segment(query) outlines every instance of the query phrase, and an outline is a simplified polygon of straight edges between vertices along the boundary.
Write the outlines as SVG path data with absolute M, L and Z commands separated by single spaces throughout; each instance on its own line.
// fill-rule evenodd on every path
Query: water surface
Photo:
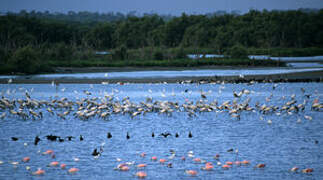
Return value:
M 112 114 L 106 121 L 97 116 L 84 121 L 74 117 L 72 113 L 64 120 L 47 112 L 44 108 L 36 109 L 37 112 L 42 111 L 45 116 L 41 119 L 31 119 L 23 120 L 11 114 L 0 120 L 0 160 L 5 162 L 0 167 L 0 179 L 134 179 L 134 175 L 139 169 L 132 165 L 129 172 L 121 172 L 113 169 L 122 162 L 133 161 L 137 164 L 146 162 L 148 166 L 144 170 L 148 175 L 147 179 L 193 179 L 184 172 L 188 169 L 197 170 L 199 174 L 195 179 L 318 179 L 323 176 L 323 162 L 322 155 L 323 131 L 322 112 L 312 111 L 310 107 L 313 100 L 318 98 L 321 102 L 323 89 L 322 83 L 283 83 L 275 85 L 267 83 L 250 85 L 246 84 L 150 84 L 127 84 L 122 86 L 115 84 L 106 85 L 62 84 L 57 87 L 44 84 L 1 84 L 0 88 L 3 96 L 9 99 L 25 99 L 26 90 L 30 95 L 32 99 L 45 100 L 60 99 L 65 96 L 70 101 L 85 98 L 102 97 L 113 94 L 115 101 L 120 101 L 128 95 L 130 101 L 138 104 L 150 96 L 155 101 L 170 101 L 182 104 L 188 101 L 196 102 L 201 100 L 209 103 L 215 100 L 220 104 L 225 101 L 234 99 L 233 91 L 239 92 L 246 88 L 252 92 L 248 95 L 244 95 L 235 101 L 242 102 L 251 97 L 250 106 L 254 107 L 257 102 L 271 106 L 281 106 L 291 99 L 291 95 L 296 94 L 295 99 L 298 104 L 308 101 L 305 110 L 298 113 L 289 114 L 285 113 L 278 115 L 274 113 L 263 114 L 258 111 L 241 113 L 240 120 L 231 117 L 226 110 L 222 111 L 202 112 L 190 117 L 187 112 L 182 110 L 174 112 L 170 115 L 155 113 L 149 113 L 132 118 L 130 115 Z M 250 159 L 251 165 L 239 167 L 235 166 L 227 171 L 216 165 L 215 154 L 220 154 L 220 162 Z M 193 151 L 195 156 L 215 164 L 215 169 L 211 171 L 201 171 L 202 164 L 194 163 L 192 158 L 187 157 L 187 151 Z M 66 163 L 68 167 L 77 167 L 81 171 L 71 176 L 63 169 L 46 166 L 53 161 Z M 50 142 L 43 137 L 50 134 L 58 135 L 62 137 L 71 136 L 78 137 L 71 141 L 59 142 Z M 29 165 L 34 172 L 39 166 L 47 171 L 44 176 L 33 178 L 30 172 L 24 168 Z M 294 165 L 302 168 L 314 168 L 314 172 L 310 174 L 288 172 Z M 159 163 L 149 160 L 153 156 L 166 159 L 173 164 L 173 169 Z M 94 159 L 91 154 L 94 148 L 98 148 L 105 142 L 103 154 L 98 159 Z M 40 154 L 48 149 L 53 149 L 56 155 L 55 159 Z M 33 140 L 37 134 L 43 139 L 37 146 L 33 145 Z M 262 169 L 253 169 L 257 163 L 265 163 L 266 167 Z M 164 132 L 169 132 L 174 135 L 167 138 L 158 135 Z M 170 155 L 170 149 L 176 151 L 176 158 L 168 159 Z M 31 160 L 27 163 L 22 163 L 21 159 L 26 156 L 30 156 Z M 19 161 L 17 168 L 13 168 L 9 161 Z M 111 132 L 113 136 L 110 140 L 106 138 L 107 132 Z M 54 113 L 61 113 L 67 110 L 58 108 Z M 143 158 L 138 155 L 144 151 L 148 155 Z M 201 91 L 206 94 L 207 100 L 201 98 Z M 18 137 L 19 141 L 10 141 L 12 136 Z M 226 151 L 231 149 L 238 150 L 238 154 Z M 188 138 L 188 131 L 193 133 L 193 138 Z M 92 95 L 86 95 L 83 90 L 88 90 Z M 186 156 L 186 161 L 181 161 L 180 156 Z M 312 120 L 305 119 L 304 115 L 311 116 Z M 125 139 L 128 131 L 130 135 L 130 140 Z M 77 139 L 82 133 L 84 141 Z M 178 138 L 173 137 L 176 132 L 181 136 Z M 78 162 L 74 162 L 74 157 L 80 158 Z M 152 132 L 156 134 L 155 138 L 150 137 Z M 122 158 L 121 162 L 117 162 L 115 158 Z M 10 111 L 0 109 L 0 113 Z M 272 120 L 272 125 L 268 124 L 267 120 Z M 305 94 L 301 89 L 305 88 Z M 309 94 L 309 98 L 304 95 Z M 28 142 L 28 146 L 23 145 Z
M 185 70 L 163 71 L 144 71 L 122 72 L 96 73 L 80 73 L 66 74 L 62 73 L 52 74 L 46 74 L 27 76 L 0 76 L 0 78 L 5 79 L 32 79 L 36 80 L 43 79 L 80 79 L 78 78 L 85 79 L 119 79 L 150 78 L 168 78 L 191 77 L 203 77 L 226 76 L 251 75 L 270 75 L 291 73 L 304 72 L 310 72 L 321 71 L 323 68 L 316 67 L 314 68 L 301 68 L 297 69 L 293 68 L 276 68 L 254 69 L 217 69 L 195 70 Z

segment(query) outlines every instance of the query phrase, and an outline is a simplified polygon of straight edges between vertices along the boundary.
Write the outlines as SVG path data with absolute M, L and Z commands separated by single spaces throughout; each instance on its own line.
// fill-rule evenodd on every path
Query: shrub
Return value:
M 113 55 L 113 59 L 118 60 L 123 60 L 127 59 L 127 48 L 124 46 L 119 47 L 121 48 L 116 49 Z
M 4 48 L 0 48 L 0 64 L 3 64 L 7 62 L 10 57 L 10 52 L 6 51 Z
M 29 74 L 33 74 L 41 71 L 40 66 L 41 68 L 41 64 L 38 58 L 39 56 L 37 52 L 30 46 L 26 46 L 24 47 L 19 49 L 15 51 L 13 55 L 10 60 L 10 64 L 12 65 L 15 72 L 17 72 Z
M 230 56 L 232 57 L 230 58 L 247 58 L 248 54 L 248 52 L 246 48 L 239 44 L 237 44 L 233 46 L 227 50 L 226 54 Z
M 74 51 L 73 52 L 73 48 L 69 46 L 64 43 L 59 43 L 54 46 L 54 55 L 56 59 L 61 60 L 70 60 L 72 56 Z
M 175 58 L 178 59 L 186 58 L 186 53 L 185 53 L 183 48 L 181 46 L 178 50 L 174 50 L 176 51 L 175 54 Z
M 164 55 L 163 55 L 162 51 L 158 50 L 156 50 L 153 55 L 153 59 L 156 60 L 163 60 L 164 59 Z

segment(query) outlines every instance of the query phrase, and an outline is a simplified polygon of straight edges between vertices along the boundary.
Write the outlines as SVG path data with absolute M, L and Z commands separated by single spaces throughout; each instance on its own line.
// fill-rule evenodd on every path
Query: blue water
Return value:
M 96 73 L 86 73 L 64 74 L 46 74 L 27 76 L 0 76 L 0 78 L 5 79 L 27 79 L 25 78 L 32 79 L 36 79 L 34 80 L 41 79 L 75 79 L 79 78 L 92 79 L 105 79 L 136 78 L 165 78 L 188 77 L 195 77 L 218 76 L 222 76 L 245 75 L 265 75 L 280 74 L 300 72 L 304 72 L 321 71 L 323 68 L 309 68 L 297 69 L 285 68 L 281 68 L 251 69 L 220 69 L 198 70 L 193 70 L 171 71 L 145 71 L 123 72 Z
M 201 91 L 205 92 L 207 97 L 207 103 L 217 100 L 219 105 L 225 101 L 234 99 L 232 92 L 247 89 L 252 92 L 248 95 L 243 95 L 240 100 L 235 99 L 240 103 L 250 97 L 250 106 L 254 107 L 257 102 L 271 106 L 280 106 L 290 100 L 292 93 L 296 95 L 297 104 L 303 103 L 304 99 L 308 101 L 304 112 L 278 115 L 274 113 L 263 114 L 258 111 L 252 112 L 242 112 L 240 120 L 230 117 L 227 110 L 196 113 L 196 116 L 190 117 L 187 112 L 182 109 L 169 115 L 153 112 L 131 118 L 128 114 L 112 114 L 106 121 L 97 116 L 86 120 L 75 118 L 71 112 L 64 120 L 47 112 L 44 107 L 34 111 L 42 111 L 44 115 L 43 119 L 30 119 L 24 120 L 14 115 L 7 115 L 4 119 L 0 119 L 0 160 L 4 162 L 0 167 L 0 179 L 135 179 L 134 175 L 138 170 L 136 165 L 142 163 L 148 164 L 147 168 L 141 170 L 147 173 L 147 179 L 192 179 L 184 171 L 189 169 L 198 170 L 198 175 L 194 179 L 320 179 L 323 175 L 323 161 L 322 157 L 323 141 L 323 129 L 322 112 L 310 110 L 311 102 L 317 98 L 322 102 L 323 83 L 281 83 L 273 90 L 273 84 L 265 83 L 251 85 L 245 84 L 182 84 L 129 84 L 123 85 L 111 84 L 107 85 L 63 84 L 57 87 L 45 84 L 1 84 L 0 89 L 3 96 L 9 99 L 24 99 L 27 90 L 32 99 L 43 100 L 60 99 L 67 96 L 69 102 L 84 98 L 102 97 L 113 94 L 115 101 L 120 101 L 128 95 L 130 101 L 139 104 L 148 97 L 152 97 L 153 101 L 170 101 L 182 104 L 189 100 L 195 102 L 201 99 Z M 247 166 L 235 166 L 227 171 L 216 165 L 217 161 L 212 157 L 220 153 L 220 161 L 223 165 L 226 161 L 245 160 L 250 160 L 251 164 Z M 215 167 L 213 171 L 201 171 L 203 164 L 195 163 L 187 155 L 188 151 L 194 151 L 194 156 L 213 163 Z M 67 168 L 75 167 L 81 170 L 72 176 L 58 167 L 46 167 L 52 160 L 67 164 Z M 71 136 L 78 137 L 71 141 L 59 142 L 50 142 L 43 137 L 50 134 L 58 135 L 62 137 Z M 122 172 L 113 170 L 118 164 L 129 161 L 135 161 L 135 165 L 131 166 L 129 172 Z M 308 168 L 314 168 L 314 172 L 310 174 L 288 172 L 290 168 L 297 166 L 301 169 Z M 166 159 L 173 164 L 173 169 L 159 163 L 149 160 L 153 156 Z M 103 154 L 95 160 L 91 154 L 94 148 L 98 148 L 105 142 Z M 46 171 L 45 175 L 37 178 L 30 174 L 39 167 Z M 55 150 L 55 159 L 40 153 L 50 149 Z M 37 146 L 33 145 L 33 140 L 37 134 L 42 139 Z M 174 135 L 166 138 L 157 135 L 167 131 Z M 259 163 L 265 163 L 266 167 L 262 169 L 253 168 Z M 176 151 L 176 158 L 169 159 L 171 149 Z M 21 158 L 28 156 L 32 159 L 27 163 L 22 163 Z M 305 97 L 300 88 L 305 88 L 305 94 L 311 94 L 310 98 Z M 15 169 L 10 161 L 20 161 Z M 56 108 L 55 112 L 62 113 L 67 109 Z M 112 133 L 112 139 L 106 139 L 107 131 Z M 144 151 L 148 155 L 143 158 L 138 155 Z M 12 136 L 18 137 L 19 141 L 10 141 Z M 238 154 L 226 151 L 231 149 L 238 150 Z M 305 119 L 303 115 L 312 116 L 312 120 Z M 92 95 L 86 95 L 82 90 L 88 90 Z M 188 131 L 193 133 L 193 138 L 188 138 Z M 181 136 L 178 138 L 173 137 L 176 132 Z M 83 135 L 84 141 L 78 139 L 79 135 Z M 271 100 L 266 102 L 266 97 L 270 97 L 272 92 Z M 182 161 L 180 156 L 186 156 L 186 160 Z M 125 138 L 128 131 L 131 139 Z M 31 171 L 26 170 L 26 166 L 31 166 Z M 122 162 L 117 162 L 115 158 L 121 158 Z M 157 137 L 150 137 L 153 131 Z M 0 113 L 10 111 L 0 109 Z M 272 120 L 272 125 L 268 124 L 267 120 Z M 73 158 L 80 158 L 77 163 Z M 301 118 L 300 124 L 296 121 Z
M 317 68 L 320 67 L 318 68 L 323 68 L 323 64 L 319 63 L 303 63 L 297 62 L 299 63 L 289 63 L 286 65 L 296 68 L 315 68 L 313 67 Z

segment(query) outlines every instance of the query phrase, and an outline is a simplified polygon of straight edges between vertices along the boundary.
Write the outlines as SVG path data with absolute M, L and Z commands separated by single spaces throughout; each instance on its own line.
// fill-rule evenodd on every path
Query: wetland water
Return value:
M 16 107 L 0 109 L 0 114 L 7 113 L 0 121 L 0 162 L 0 179 L 135 179 L 134 174 L 139 171 L 143 171 L 147 173 L 146 179 L 192 179 L 184 170 L 195 170 L 199 173 L 194 179 L 318 179 L 323 176 L 323 144 L 323 131 L 322 110 L 311 110 L 312 102 L 316 99 L 322 102 L 323 83 L 256 83 L 252 84 L 129 84 L 122 85 L 112 84 L 107 85 L 69 84 L 62 84 L 57 87 L 47 84 L 1 84 L 0 88 L 3 96 L 9 101 L 16 100 Z M 112 114 L 103 120 L 98 114 L 87 118 L 81 118 L 74 115 L 79 107 L 75 102 L 85 98 L 93 102 L 110 102 L 112 107 L 104 109 Z M 173 108 L 173 113 L 161 113 L 157 106 L 152 112 L 132 116 L 132 112 L 136 111 L 142 102 L 146 102 L 148 96 L 148 104 L 152 98 L 151 104 L 164 104 L 171 106 L 167 102 L 178 102 L 179 109 Z M 19 99 L 29 100 L 26 96 L 30 96 L 29 101 L 41 102 L 41 100 L 55 102 L 50 105 L 43 104 L 38 107 L 25 107 L 22 111 L 29 115 L 25 119 L 15 114 L 10 113 L 10 110 L 19 111 Z M 228 108 L 233 110 L 233 104 L 242 104 L 250 97 L 249 106 L 255 110 L 239 112 L 240 119 L 230 116 Z M 249 160 L 251 165 L 241 166 L 233 165 L 231 169 L 223 170 L 216 162 L 236 161 Z M 188 157 L 188 151 L 193 151 L 194 158 L 198 158 L 213 163 L 214 167 L 213 171 L 205 171 L 201 170 L 205 163 L 193 162 L 193 157 Z M 284 104 L 296 100 L 295 105 L 304 104 L 305 109 L 297 113 L 295 109 L 288 112 L 281 110 Z M 124 113 L 112 112 L 118 104 L 128 104 L 130 101 L 132 107 L 123 107 L 123 112 L 128 108 L 133 109 L 131 113 Z M 127 162 L 135 162 L 127 172 L 114 170 L 118 164 Z M 302 169 L 313 168 L 314 172 L 307 174 L 290 172 L 289 169 L 296 166 Z M 65 142 L 49 141 L 44 137 L 51 134 L 65 138 Z M 62 171 L 59 167 L 50 167 L 46 166 L 53 161 L 67 164 L 67 169 Z M 191 103 L 203 104 L 192 113 L 182 105 Z M 67 108 L 63 108 L 55 99 L 60 100 L 64 97 L 68 98 L 64 102 L 74 102 Z M 95 158 L 91 155 L 94 149 L 100 147 L 104 150 L 99 158 Z M 255 106 L 259 101 L 259 106 L 278 107 L 265 113 Z M 37 178 L 31 174 L 39 168 L 45 169 L 45 174 Z M 42 118 L 31 118 L 30 110 L 44 113 Z M 56 158 L 52 158 L 48 155 L 41 155 L 48 149 L 54 150 Z M 166 163 L 162 164 L 157 161 L 151 161 L 152 156 L 167 159 Z M 73 166 L 81 171 L 71 175 L 66 171 Z M 42 139 L 36 147 L 33 143 L 37 134 Z M 213 110 L 202 109 L 205 104 L 212 104 Z M 260 163 L 266 164 L 265 169 L 253 168 Z M 71 112 L 63 118 L 56 115 L 67 111 Z M 141 163 L 146 163 L 147 167 L 140 169 L 135 166 Z M 166 132 L 173 134 L 166 138 L 158 135 Z M 30 161 L 25 163 L 20 160 L 26 156 L 30 157 Z M 222 106 L 225 101 L 230 101 L 226 109 Z M 235 98 L 232 91 L 237 92 L 241 97 Z M 113 138 L 107 139 L 107 132 L 111 132 Z M 218 161 L 212 158 L 217 154 L 221 155 Z M 70 141 L 66 140 L 67 135 L 75 137 Z M 244 89 L 248 89 L 249 93 L 239 94 Z M 173 149 L 176 153 L 174 158 L 169 151 Z M 188 138 L 188 131 L 192 132 L 193 138 Z M 53 110 L 54 114 L 45 110 L 49 107 Z M 12 141 L 10 137 L 17 137 L 19 141 Z M 139 156 L 144 151 L 148 155 L 144 157 Z M 128 131 L 131 139 L 125 139 Z M 84 137 L 83 141 L 78 140 L 80 135 Z M 172 168 L 167 167 L 167 163 L 172 163 Z M 182 155 L 186 157 L 185 161 L 181 160 Z M 178 138 L 174 137 L 176 133 L 180 134 Z M 12 166 L 11 162 L 20 162 Z M 28 165 L 32 170 L 25 170 Z M 234 152 L 227 152 L 230 148 Z M 155 134 L 154 139 L 151 132 Z M 119 163 L 117 157 L 121 159 Z
M 122 72 L 96 73 L 72 73 L 66 74 L 62 73 L 54 74 L 46 74 L 27 76 L 0 76 L 0 79 L 23 79 L 38 80 L 47 79 L 51 80 L 58 79 L 118 79 L 148 78 L 168 78 L 191 77 L 204 77 L 211 76 L 209 77 L 220 76 L 227 76 L 250 75 L 268 75 L 283 74 L 303 72 L 311 72 L 322 71 L 323 69 L 319 64 L 306 64 L 306 66 L 311 68 L 301 68 L 304 67 L 299 64 L 295 63 L 290 66 L 296 66 L 300 68 L 278 68 L 240 69 L 216 69 L 194 70 L 185 70 L 163 71 L 144 71 Z

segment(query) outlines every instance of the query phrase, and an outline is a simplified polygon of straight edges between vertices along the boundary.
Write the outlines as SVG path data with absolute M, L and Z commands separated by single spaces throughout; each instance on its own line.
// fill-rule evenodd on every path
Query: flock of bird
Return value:
M 227 153 L 231 154 L 232 157 L 235 157 L 233 161 L 224 160 L 220 154 L 215 154 L 213 157 L 204 159 L 199 157 L 192 151 L 188 151 L 186 154 L 178 155 L 176 151 L 170 148 L 169 153 L 171 154 L 165 155 L 169 157 L 159 158 L 152 154 L 150 155 L 144 152 L 138 153 L 141 159 L 138 160 L 138 162 L 132 161 L 124 161 L 120 158 L 116 158 L 115 163 L 117 164 L 114 169 L 114 170 L 122 172 L 128 172 L 132 169 L 137 172 L 133 175 L 139 178 L 146 178 L 147 174 L 144 170 L 149 166 L 153 166 L 157 167 L 164 166 L 168 168 L 174 168 L 174 166 L 183 166 L 184 163 L 190 163 L 195 166 L 183 171 L 183 175 L 185 174 L 189 176 L 198 176 L 199 172 L 197 169 L 200 169 L 202 171 L 213 171 L 217 170 L 222 169 L 223 171 L 241 167 L 250 167 L 254 169 L 263 169 L 268 166 L 263 162 L 257 163 L 252 162 L 249 160 L 239 158 L 239 153 L 238 149 L 228 149 Z M 44 157 L 48 163 L 45 168 L 37 168 L 37 170 L 32 170 L 31 166 L 30 166 L 33 161 L 32 157 L 26 156 L 27 157 L 22 157 L 21 162 L 17 161 L 10 161 L 9 163 L 15 168 L 22 166 L 32 175 L 37 176 L 41 176 L 45 175 L 47 170 L 51 172 L 51 169 L 60 169 L 63 171 L 67 171 L 68 174 L 74 174 L 80 171 L 80 169 L 72 166 L 67 163 L 63 161 L 57 161 L 58 156 L 57 158 L 56 154 L 60 155 L 60 152 L 56 152 L 53 150 L 49 149 L 43 152 L 39 151 L 38 150 L 37 154 Z M 310 173 L 314 172 L 314 168 L 305 168 L 301 169 L 295 166 L 291 168 L 290 167 L 289 171 L 295 173 L 301 172 L 302 173 Z M 99 150 L 95 149 L 92 154 L 95 158 L 99 158 L 103 152 L 104 144 L 101 145 Z M 73 160 L 74 162 L 78 163 L 81 159 L 74 157 Z M 0 161 L 0 165 L 2 165 L 6 162 Z
M 151 113 L 163 114 L 170 116 L 176 112 L 182 112 L 186 113 L 191 117 L 197 116 L 200 113 L 214 112 L 219 113 L 226 113 L 234 119 L 241 120 L 241 114 L 245 112 L 259 113 L 262 120 L 266 115 L 275 115 L 279 116 L 284 114 L 291 115 L 296 114 L 298 118 L 301 113 L 305 119 L 312 120 L 311 116 L 305 114 L 306 110 L 322 112 L 323 106 L 318 97 L 313 98 L 314 94 L 306 94 L 305 88 L 301 88 L 302 93 L 302 97 L 297 99 L 295 94 L 281 97 L 279 103 L 273 100 L 274 94 L 272 93 L 267 97 L 265 97 L 263 103 L 258 102 L 252 103 L 249 94 L 254 93 L 252 90 L 244 89 L 238 92 L 232 91 L 232 99 L 222 102 L 209 98 L 210 91 L 208 92 L 200 91 L 200 98 L 195 101 L 185 98 L 183 102 L 167 100 L 155 100 L 151 97 L 147 97 L 143 102 L 132 102 L 128 96 L 120 99 L 113 93 L 106 94 L 102 97 L 96 97 L 88 90 L 83 91 L 85 97 L 74 100 L 70 100 L 66 97 L 62 97 L 53 99 L 38 99 L 32 98 L 32 92 L 26 90 L 23 98 L 8 98 L 3 95 L 0 100 L 0 120 L 6 120 L 16 118 L 26 120 L 39 120 L 43 118 L 56 116 L 60 119 L 65 120 L 76 118 L 83 120 L 99 119 L 108 120 L 111 115 L 125 115 L 131 118 L 139 117 Z M 225 170 L 237 167 L 246 166 L 250 166 L 254 163 L 247 160 L 221 161 L 219 153 L 213 157 L 214 161 L 207 161 L 195 156 L 194 151 L 189 151 L 187 155 L 179 156 L 172 149 L 170 157 L 160 159 L 152 155 L 148 158 L 149 164 L 145 163 L 125 162 L 121 163 L 122 159 L 117 159 L 118 164 L 115 169 L 119 171 L 128 171 L 133 167 L 139 171 L 134 174 L 139 178 L 145 178 L 148 174 L 143 170 L 153 162 L 157 164 L 166 165 L 169 169 L 174 166 L 172 160 L 179 157 L 182 162 L 189 161 L 195 163 L 201 170 L 208 171 L 214 170 L 217 166 Z M 77 138 L 81 141 L 85 138 L 81 135 L 78 137 L 69 136 L 63 137 L 51 134 L 44 137 L 48 140 L 61 142 L 70 141 Z M 51 161 L 48 166 L 51 167 L 59 167 L 64 170 L 68 165 L 55 161 Z M 157 135 L 167 138 L 169 136 L 180 137 L 180 133 L 163 132 Z M 103 147 L 98 148 L 94 149 L 91 155 L 97 158 L 103 153 Z M 184 172 L 191 176 L 197 176 L 199 172 L 193 169 L 189 169 Z M 34 175 L 45 175 L 45 170 L 41 168 L 31 173 Z M 40 154 L 49 155 L 55 159 L 55 154 L 53 150 L 48 150 Z M 266 163 L 259 163 L 252 166 L 257 169 L 266 167 Z M 72 166 L 67 173 L 74 174 L 80 170 Z M 311 167 L 300 170 L 304 173 L 310 173 L 314 171 Z M 27 164 L 31 161 L 30 157 L 23 157 L 22 162 Z M 34 145 L 36 145 L 41 141 L 41 137 L 36 136 L 34 140 Z M 299 167 L 292 167 L 289 171 L 297 172 Z M 113 138 L 111 132 L 107 132 L 107 139 Z M 187 89 L 182 92 L 189 96 L 191 91 Z M 11 141 L 17 141 L 20 137 L 11 137 Z M 140 156 L 147 159 L 147 153 L 141 153 Z M 191 138 L 193 137 L 191 130 L 186 137 Z M 11 162 L 12 166 L 17 166 L 20 162 Z M 223 82 L 218 91 L 225 89 Z M 229 153 L 239 152 L 230 148 Z M 127 131 L 126 139 L 131 139 L 130 135 Z M 274 84 L 271 89 L 275 90 L 278 84 Z M 150 136 L 155 137 L 155 133 L 153 131 Z M 160 95 L 165 98 L 166 94 L 163 93 Z M 273 123 L 269 118 L 268 124 Z M 26 166 L 27 171 L 32 168 Z M 0 164 L 5 163 L 0 160 Z M 250 82 L 251 85 L 256 82 Z M 174 96 L 173 92 L 170 96 Z M 299 117 L 298 121 L 302 121 Z M 75 161 L 80 160 L 76 158 Z
M 59 99 L 45 100 L 33 99 L 27 90 L 25 93 L 25 98 L 15 99 L 16 98 L 10 99 L 2 96 L 0 100 L 0 119 L 11 118 L 14 116 L 25 120 L 30 119 L 42 119 L 45 113 L 49 114 L 51 116 L 56 116 L 64 120 L 70 115 L 83 120 L 87 120 L 96 118 L 107 119 L 113 114 L 119 114 L 128 115 L 132 118 L 149 113 L 154 113 L 171 115 L 174 112 L 185 112 L 191 117 L 203 112 L 227 112 L 231 117 L 240 119 L 240 114 L 244 112 L 255 112 L 257 111 L 264 115 L 271 114 L 281 115 L 282 113 L 286 113 L 290 115 L 294 113 L 298 113 L 305 110 L 307 104 L 311 103 L 310 107 L 312 111 L 321 111 L 323 108 L 323 104 L 319 102 L 318 97 L 311 102 L 309 102 L 311 94 L 305 94 L 305 89 L 302 88 L 303 96 L 303 101 L 299 103 L 296 99 L 296 95 L 293 94 L 289 97 L 281 97 L 280 101 L 285 103 L 281 105 L 266 105 L 273 99 L 273 94 L 265 98 L 265 103 L 261 104 L 258 100 L 253 106 L 250 104 L 251 98 L 247 96 L 254 91 L 252 91 L 245 89 L 239 92 L 233 91 L 233 99 L 225 101 L 221 103 L 214 99 L 213 101 L 209 100 L 207 96 L 210 92 L 206 92 L 200 91 L 201 98 L 194 102 L 186 98 L 184 104 L 177 101 L 164 101 L 156 100 L 154 101 L 152 97 L 147 97 L 146 100 L 138 103 L 130 101 L 130 97 L 125 97 L 121 100 L 113 94 L 105 94 L 104 97 L 90 97 L 91 93 L 87 90 L 83 90 L 87 97 L 72 101 L 65 97 Z M 311 119 L 311 117 L 305 115 L 304 119 Z M 273 85 L 273 89 L 277 88 L 277 84 Z M 185 92 L 190 93 L 191 91 L 185 90 Z M 244 95 L 248 97 L 242 99 Z M 163 92 L 161 96 L 165 96 Z
M 47 135 L 43 138 L 45 138 L 50 141 L 55 142 L 60 142 L 71 141 L 77 137 L 71 136 L 67 136 L 64 138 L 60 137 L 62 136 L 55 135 L 49 134 L 51 135 Z M 172 136 L 173 135 L 169 132 L 164 132 L 158 135 L 165 138 L 167 138 L 168 136 Z M 37 135 L 34 139 L 34 145 L 38 145 L 38 144 L 41 140 L 41 138 Z M 17 137 L 11 137 L 11 140 L 13 141 L 17 141 L 21 138 Z M 111 139 L 112 137 L 112 136 L 111 132 L 108 132 L 107 135 L 107 139 Z M 193 136 L 191 132 L 192 131 L 189 131 L 188 136 L 188 138 L 192 138 Z M 127 140 L 131 138 L 129 132 L 127 132 L 126 137 Z M 83 135 L 80 135 L 79 138 L 80 141 L 83 141 L 84 139 Z M 176 132 L 175 134 L 175 138 L 179 138 L 180 134 Z M 153 138 L 155 137 L 155 133 L 153 132 L 152 131 L 151 137 Z

